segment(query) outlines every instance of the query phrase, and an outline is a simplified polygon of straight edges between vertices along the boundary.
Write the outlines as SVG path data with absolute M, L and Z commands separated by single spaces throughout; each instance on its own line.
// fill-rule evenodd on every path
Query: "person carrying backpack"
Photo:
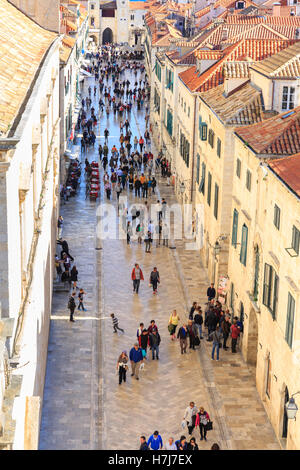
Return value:
M 74 318 L 73 317 L 76 306 L 75 297 L 76 293 L 74 292 L 73 292 L 69 299 L 68 304 L 68 308 L 70 311 L 70 320 L 71 322 L 75 322 Z
M 159 273 L 156 266 L 155 268 L 154 266 L 153 270 L 150 275 L 150 284 L 152 285 L 153 289 L 153 294 L 155 295 L 157 292 L 157 287 L 159 282 L 160 284 L 160 278 Z

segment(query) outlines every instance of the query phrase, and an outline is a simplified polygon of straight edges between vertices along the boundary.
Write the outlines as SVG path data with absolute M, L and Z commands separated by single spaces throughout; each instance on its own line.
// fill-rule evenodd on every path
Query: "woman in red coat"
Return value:
M 135 265 L 132 271 L 131 278 L 133 282 L 133 292 L 135 292 L 138 294 L 139 287 L 141 279 L 142 280 L 144 280 L 143 272 L 137 263 L 135 263 Z

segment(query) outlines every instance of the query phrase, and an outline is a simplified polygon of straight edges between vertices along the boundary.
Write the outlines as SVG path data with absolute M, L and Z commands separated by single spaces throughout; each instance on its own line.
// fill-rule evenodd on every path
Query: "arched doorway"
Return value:
M 102 44 L 111 43 L 113 42 L 113 33 L 111 29 L 110 28 L 106 28 L 103 32 L 102 39 Z
M 283 421 L 282 434 L 282 438 L 286 439 L 288 434 L 288 419 L 286 409 L 286 404 L 289 400 L 289 392 L 287 387 L 285 387 L 284 396 L 284 400 Z

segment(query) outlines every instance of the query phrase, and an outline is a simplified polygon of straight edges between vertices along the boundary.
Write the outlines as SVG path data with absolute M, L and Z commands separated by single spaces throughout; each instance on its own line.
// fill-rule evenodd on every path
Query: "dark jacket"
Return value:
M 215 288 L 209 287 L 207 290 L 207 296 L 210 300 L 211 299 L 215 298 L 216 294 Z
M 231 322 L 229 321 L 224 320 L 221 325 L 222 329 L 224 335 L 229 335 L 230 333 Z
M 159 346 L 159 345 L 161 341 L 161 339 L 159 333 L 157 332 L 155 336 L 153 333 L 150 333 L 149 338 L 149 342 L 151 347 L 154 346 Z
M 201 315 L 198 313 L 196 313 L 195 317 L 194 315 L 194 320 L 195 324 L 200 325 L 204 324 L 203 323 L 203 315 Z
M 71 281 L 76 282 L 78 279 L 78 271 L 76 269 L 72 269 L 70 273 L 71 277 Z
M 178 330 L 177 337 L 177 338 L 184 339 L 188 337 L 189 333 L 188 334 L 188 329 L 186 330 L 182 327 Z
M 210 328 L 215 329 L 216 326 L 218 322 L 218 318 L 215 314 L 214 312 L 210 312 L 207 317 L 207 326 Z
M 147 334 L 142 334 L 140 337 L 140 345 L 142 349 L 146 349 L 148 344 L 149 335 L 147 331 Z
M 199 450 L 198 446 L 195 442 L 195 446 L 193 446 L 189 443 L 188 442 L 187 449 L 188 451 Z
M 149 448 L 146 441 L 142 443 L 139 450 L 141 451 L 145 451 L 149 450 Z

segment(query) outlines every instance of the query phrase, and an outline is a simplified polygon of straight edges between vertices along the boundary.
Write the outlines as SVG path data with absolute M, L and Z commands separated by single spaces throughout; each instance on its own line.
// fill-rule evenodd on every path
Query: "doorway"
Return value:
M 286 408 L 286 404 L 289 400 L 289 392 L 287 387 L 285 387 L 284 398 L 284 402 L 283 419 L 282 438 L 287 438 L 288 430 L 288 420 Z
M 106 28 L 103 32 L 102 39 L 102 44 L 112 43 L 113 41 L 113 34 L 111 29 L 110 28 Z

